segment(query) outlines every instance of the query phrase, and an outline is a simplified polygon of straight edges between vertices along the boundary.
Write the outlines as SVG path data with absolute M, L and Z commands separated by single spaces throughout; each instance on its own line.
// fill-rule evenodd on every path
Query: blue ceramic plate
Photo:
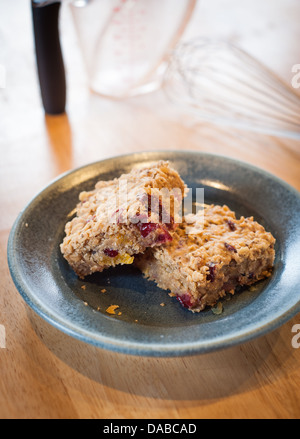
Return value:
M 153 356 L 174 356 L 196 354 L 227 347 L 250 340 L 278 327 L 300 311 L 300 196 L 298 192 L 279 179 L 261 170 L 242 162 L 215 155 L 192 152 L 147 152 L 138 154 L 122 156 L 91 164 L 63 175 L 39 193 L 19 215 L 11 231 L 8 244 L 8 261 L 12 277 L 17 288 L 29 306 L 48 322 L 71 336 L 100 347 L 129 354 Z M 223 312 L 219 315 L 214 314 L 210 309 L 194 314 L 184 309 L 176 299 L 171 297 L 152 282 L 146 280 L 134 266 L 122 266 L 92 275 L 84 280 L 78 279 L 60 254 L 59 245 L 63 238 L 65 224 L 74 211 L 80 191 L 92 189 L 96 181 L 111 179 L 135 167 L 160 159 L 166 159 L 177 169 L 189 188 L 204 187 L 205 203 L 226 204 L 239 215 L 253 216 L 267 228 L 276 237 L 276 257 L 274 273 L 268 280 L 260 282 L 255 291 L 246 290 L 223 302 Z M 108 315 L 105 310 L 112 304 L 118 304 L 121 315 Z

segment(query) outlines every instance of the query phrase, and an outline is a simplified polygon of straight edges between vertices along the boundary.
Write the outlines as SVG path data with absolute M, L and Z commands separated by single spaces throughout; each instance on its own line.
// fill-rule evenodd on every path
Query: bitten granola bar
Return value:
M 168 162 L 160 161 L 142 169 L 134 169 L 129 173 L 109 181 L 99 181 L 92 191 L 79 193 L 79 202 L 76 208 L 76 216 L 64 226 L 66 235 L 60 247 L 63 255 L 78 276 L 83 277 L 90 274 L 118 264 L 131 264 L 136 254 L 143 252 L 146 248 L 160 245 L 172 239 L 170 232 L 174 229 L 186 189 L 185 185 L 176 171 L 170 167 Z
M 188 222 L 183 222 L 173 234 L 173 241 L 161 247 L 149 249 L 143 255 L 139 255 L 135 262 L 147 278 L 156 282 L 159 287 L 171 291 L 171 295 L 175 295 L 183 306 L 194 312 L 199 312 L 207 306 L 212 306 L 228 292 L 234 294 L 236 287 L 251 284 L 270 275 L 275 256 L 274 247 L 275 240 L 271 233 L 266 232 L 263 226 L 254 221 L 253 217 L 236 219 L 235 214 L 226 206 L 217 206 L 211 205 L 204 209 L 204 223 L 202 229 L 195 234 L 186 233 L 189 226 L 198 227 L 201 221 L 201 214 L 189 215 Z

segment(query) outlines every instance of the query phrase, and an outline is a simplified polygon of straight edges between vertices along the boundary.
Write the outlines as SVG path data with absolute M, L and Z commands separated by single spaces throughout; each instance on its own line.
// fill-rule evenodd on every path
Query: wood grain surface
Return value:
M 6 256 L 7 239 L 13 222 L 20 211 L 38 191 L 63 172 L 94 161 L 127 153 L 148 150 L 189 150 L 214 152 L 246 161 L 277 175 L 300 191 L 300 145 L 299 141 L 221 127 L 202 121 L 195 125 L 189 123 L 181 108 L 168 103 L 160 92 L 118 102 L 100 98 L 89 92 L 72 24 L 67 10 L 62 10 L 61 29 L 68 81 L 68 103 L 66 115 L 45 117 L 41 104 L 35 66 L 30 9 L 30 2 L 0 0 L 0 63 L 6 71 L 6 86 L 0 90 L 0 198 L 1 204 L 0 227 L 0 343 L 0 418 L 175 418 L 300 418 L 300 350 L 292 347 L 292 326 L 300 323 L 300 314 L 275 331 L 246 344 L 209 354 L 179 358 L 145 358 L 113 353 L 90 346 L 65 335 L 45 322 L 30 310 L 17 291 L 10 277 Z M 300 4 L 297 0 L 265 1 L 212 0 L 200 2 L 184 37 L 188 39 L 198 35 L 217 36 L 238 44 L 271 68 L 287 82 L 292 80 L 291 66 L 300 62 L 299 42 L 300 38 L 299 18 Z

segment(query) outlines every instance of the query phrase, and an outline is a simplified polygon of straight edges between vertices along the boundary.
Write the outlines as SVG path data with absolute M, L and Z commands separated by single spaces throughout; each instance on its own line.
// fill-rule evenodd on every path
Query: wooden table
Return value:
M 45 118 L 40 99 L 33 50 L 29 2 L 16 0 L 12 2 L 2 2 L 0 32 L 0 62 L 6 69 L 6 87 L 0 90 L 1 199 L 0 234 L 1 251 L 0 318 L 1 329 L 0 368 L 0 414 L 1 418 L 222 418 L 300 418 L 300 350 L 292 347 L 292 326 L 300 323 L 300 314 L 275 331 L 246 344 L 209 354 L 180 358 L 143 358 L 114 353 L 87 345 L 65 335 L 40 319 L 25 304 L 11 280 L 6 259 L 6 247 L 10 228 L 18 213 L 34 195 L 59 174 L 90 162 L 125 153 L 159 149 L 209 151 L 244 160 L 272 172 L 300 190 L 300 142 L 221 127 L 202 122 L 196 127 L 184 123 L 174 108 L 164 104 L 160 92 L 127 101 L 113 102 L 89 94 L 68 12 L 62 14 L 62 34 L 69 88 L 67 113 L 61 116 Z M 299 21 L 300 5 L 297 0 L 274 2 L 270 0 L 245 2 L 213 0 L 201 2 L 185 35 L 186 39 L 198 35 L 217 35 L 239 44 L 290 82 L 292 65 L 300 62 L 299 44 L 300 36 Z

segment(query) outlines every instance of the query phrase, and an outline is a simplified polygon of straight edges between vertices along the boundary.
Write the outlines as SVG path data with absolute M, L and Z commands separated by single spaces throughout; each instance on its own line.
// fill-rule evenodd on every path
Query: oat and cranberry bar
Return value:
M 177 218 L 181 208 L 182 198 L 185 194 L 186 187 L 179 175 L 166 161 L 160 161 L 141 169 L 134 169 L 129 173 L 109 181 L 99 181 L 91 191 L 80 193 L 75 217 L 65 225 L 65 236 L 60 247 L 63 255 L 78 276 L 82 278 L 95 272 L 100 272 L 104 269 L 119 264 L 132 264 L 135 255 L 144 251 L 149 247 L 158 246 L 172 239 L 170 232 L 175 228 Z
M 194 312 L 199 312 L 207 306 L 212 306 L 228 292 L 234 294 L 236 287 L 249 285 L 270 275 L 275 257 L 274 246 L 275 240 L 273 236 L 265 230 L 263 226 L 254 221 L 253 217 L 236 219 L 234 212 L 226 206 L 211 205 L 205 208 L 203 214 L 189 215 L 188 219 L 178 226 L 173 235 L 173 241 L 161 247 L 150 249 L 136 259 L 136 264 L 149 280 L 153 280 L 163 289 L 171 291 L 170 295 L 175 295 L 183 306 Z M 193 229 L 193 233 L 186 233 Z

